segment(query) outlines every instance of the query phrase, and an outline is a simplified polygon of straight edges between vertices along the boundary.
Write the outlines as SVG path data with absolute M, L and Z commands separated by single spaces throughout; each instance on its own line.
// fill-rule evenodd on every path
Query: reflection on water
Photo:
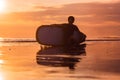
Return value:
M 84 44 L 77 47 L 53 47 L 45 48 L 41 50 L 38 43 L 13 43 L 2 43 L 2 45 L 4 46 L 0 47 L 0 80 L 46 80 L 57 80 L 59 76 L 59 80 L 120 80 L 120 63 L 119 65 L 120 59 L 120 51 L 119 46 L 120 48 L 120 42 L 116 41 L 108 42 L 109 41 L 105 42 L 101 41 L 102 42 L 94 41 L 92 42 L 86 42 L 87 46 Z M 36 53 L 37 51 L 37 55 Z
M 57 67 L 67 67 L 72 70 L 76 69 L 75 68 L 75 65 L 83 59 L 80 57 L 81 55 L 85 56 L 86 55 L 86 51 L 85 50 L 86 44 L 80 44 L 82 45 L 71 47 L 53 47 L 45 48 L 37 52 L 36 59 L 37 63 L 40 65 L 50 66 Z

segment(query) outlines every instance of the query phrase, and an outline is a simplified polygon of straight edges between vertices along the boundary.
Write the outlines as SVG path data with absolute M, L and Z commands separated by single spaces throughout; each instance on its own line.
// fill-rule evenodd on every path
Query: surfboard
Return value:
M 66 45 L 67 45 L 67 41 L 69 36 L 65 36 L 65 34 L 67 34 L 65 30 L 64 29 L 64 25 L 54 24 L 52 25 L 43 25 L 37 28 L 36 34 L 36 38 L 37 42 L 43 45 L 59 46 Z M 74 31 L 73 36 L 74 41 L 78 42 L 76 43 L 80 43 L 84 41 L 85 41 L 85 36 L 81 31 L 81 33 L 77 31 Z

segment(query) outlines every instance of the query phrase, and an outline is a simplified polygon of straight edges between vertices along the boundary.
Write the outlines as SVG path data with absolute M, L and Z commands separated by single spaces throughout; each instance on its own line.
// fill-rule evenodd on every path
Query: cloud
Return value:
M 52 7 L 38 6 L 34 6 L 34 11 L 32 12 L 20 12 L 12 13 L 8 15 L 10 19 L 30 21 L 40 21 L 42 23 L 62 22 L 65 22 L 66 21 L 68 16 L 71 15 L 75 16 L 77 19 L 79 24 L 79 21 L 82 22 L 94 23 L 98 23 L 110 21 L 115 22 L 120 22 L 120 14 L 119 16 L 120 12 L 120 3 L 75 3 L 73 4 L 68 4 L 58 7 Z
M 45 7 L 47 8 L 46 11 L 41 12 L 47 15 L 63 15 L 61 14 L 66 15 L 72 14 L 77 15 L 90 15 L 88 14 L 97 15 L 119 15 L 120 13 L 120 8 L 119 10 L 120 4 L 120 3 L 78 3 L 74 4 L 68 4 L 63 6 L 59 8 L 57 8 Z

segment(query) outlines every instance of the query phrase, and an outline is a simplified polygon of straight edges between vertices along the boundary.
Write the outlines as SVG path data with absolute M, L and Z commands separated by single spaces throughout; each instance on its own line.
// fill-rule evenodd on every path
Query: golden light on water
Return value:
M 2 66 L 2 64 L 5 62 L 2 60 L 0 60 L 0 76 L 0 80 L 4 80 L 3 77 L 2 68 L 1 70 Z
M 2 41 L 4 41 L 4 39 L 0 37 L 0 47 L 4 46 L 3 45 Z M 1 52 L 0 50 L 0 55 L 2 55 Z
M 2 65 L 4 62 L 4 60 L 0 59 L 0 80 L 4 80 L 3 77 L 2 66 Z M 2 56 L 2 55 L 0 51 L 0 56 Z
M 4 12 L 5 10 L 6 5 L 6 1 L 4 0 L 0 0 L 0 13 Z
M 0 74 L 0 80 L 5 80 L 3 78 L 3 74 L 1 72 Z
M 0 36 L 0 41 L 3 41 L 5 39 L 1 37 Z
M 3 64 L 5 62 L 2 60 L 0 60 L 0 64 Z

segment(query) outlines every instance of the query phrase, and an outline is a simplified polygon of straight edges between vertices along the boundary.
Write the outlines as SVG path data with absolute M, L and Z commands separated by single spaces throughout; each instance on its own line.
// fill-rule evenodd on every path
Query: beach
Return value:
M 36 42 L 1 42 L 0 45 L 0 80 L 46 80 L 119 80 L 120 78 L 120 63 L 119 65 L 120 59 L 120 51 L 119 49 L 120 45 L 120 41 L 86 41 L 83 45 L 76 49 L 77 48 L 68 48 L 68 49 L 60 47 L 52 47 L 42 48 L 39 46 L 41 45 Z
M 0 0 L 0 80 L 120 80 L 120 0 L 25 0 Z

